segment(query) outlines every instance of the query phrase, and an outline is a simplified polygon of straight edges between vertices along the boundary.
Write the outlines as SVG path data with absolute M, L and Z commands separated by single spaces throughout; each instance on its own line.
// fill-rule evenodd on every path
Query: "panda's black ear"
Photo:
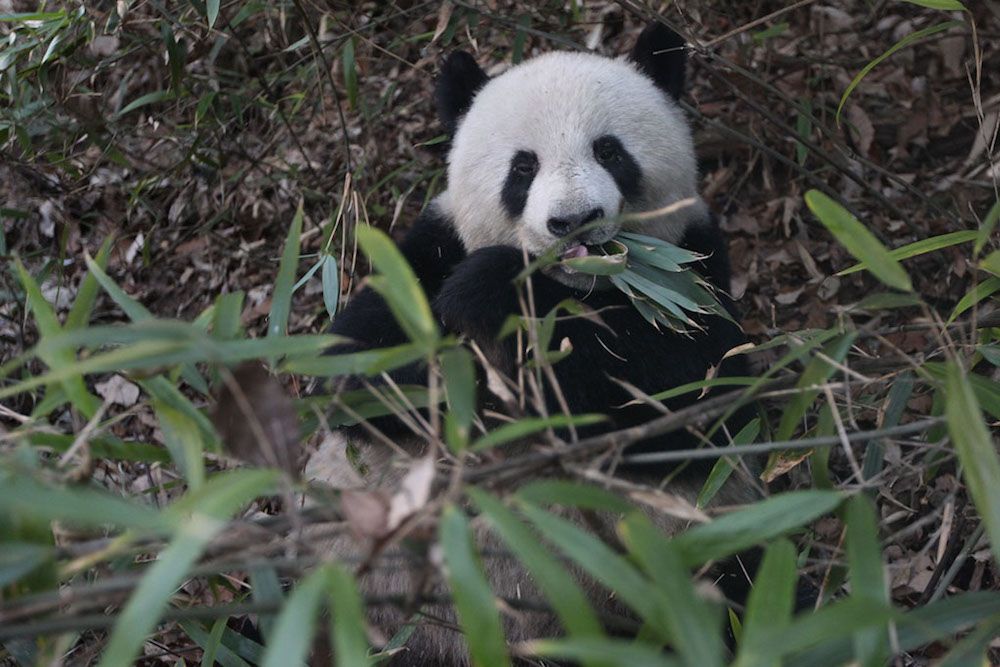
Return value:
M 476 62 L 472 55 L 464 51 L 455 51 L 447 57 L 436 80 L 435 101 L 439 117 L 449 135 L 453 135 L 459 119 L 469 108 L 475 95 L 488 80 L 487 74 Z
M 640 35 L 630 54 L 630 59 L 635 62 L 643 73 L 653 79 L 657 86 L 677 100 L 682 94 L 685 82 L 686 59 L 685 42 L 683 38 L 671 29 L 658 21 L 646 27 Z

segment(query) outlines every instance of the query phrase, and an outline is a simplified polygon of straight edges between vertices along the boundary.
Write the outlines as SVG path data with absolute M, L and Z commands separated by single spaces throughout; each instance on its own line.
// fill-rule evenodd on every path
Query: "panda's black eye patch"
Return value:
M 511 164 L 511 170 L 512 174 L 521 177 L 533 177 L 538 168 L 538 161 L 536 156 L 533 152 L 527 151 L 519 151 L 514 157 Z
M 636 199 L 641 193 L 642 172 L 638 163 L 615 135 L 603 135 L 595 140 L 592 145 L 595 158 L 600 165 L 605 168 L 615 181 L 624 198 L 628 201 Z
M 532 151 L 520 150 L 511 159 L 509 170 L 506 177 L 501 194 L 501 202 L 509 215 L 513 218 L 520 216 L 525 207 L 531 184 L 539 168 L 539 162 L 536 154 Z
M 598 161 L 605 163 L 610 163 L 619 157 L 619 147 L 622 145 L 613 137 L 607 135 L 596 140 L 593 145 L 594 154 Z

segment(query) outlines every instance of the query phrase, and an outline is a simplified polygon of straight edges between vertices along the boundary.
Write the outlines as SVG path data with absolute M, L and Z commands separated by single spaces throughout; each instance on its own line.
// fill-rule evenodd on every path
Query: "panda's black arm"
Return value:
M 399 244 L 399 249 L 413 269 L 429 301 L 433 299 L 452 270 L 465 256 L 464 248 L 448 220 L 444 218 L 432 206 L 419 217 L 405 237 Z M 331 348 L 330 354 L 341 354 L 402 344 L 407 342 L 408 338 L 396 321 L 384 299 L 372 289 L 366 287 L 352 298 L 344 310 L 335 317 L 330 332 L 348 338 L 352 341 Z

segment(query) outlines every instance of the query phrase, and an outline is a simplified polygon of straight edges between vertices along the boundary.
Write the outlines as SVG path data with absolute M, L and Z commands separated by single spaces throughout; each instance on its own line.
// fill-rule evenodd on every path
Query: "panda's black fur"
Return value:
M 535 311 L 540 317 L 570 298 L 599 313 L 600 323 L 581 317 L 559 317 L 552 340 L 570 340 L 572 353 L 553 366 L 563 396 L 573 414 L 603 413 L 611 420 L 588 428 L 585 436 L 644 423 L 663 413 L 634 399 L 616 378 L 648 394 L 703 379 L 708 375 L 747 375 L 744 360 L 738 355 L 723 359 L 726 352 L 746 341 L 738 325 L 719 316 L 701 318 L 703 330 L 685 334 L 654 328 L 617 289 L 581 290 L 536 271 L 530 279 Z M 467 251 L 449 215 L 433 202 L 419 217 L 398 246 L 416 274 L 443 331 L 475 341 L 501 372 L 513 372 L 515 336 L 497 342 L 497 333 L 510 315 L 521 314 L 514 279 L 525 268 L 524 250 L 508 245 L 492 245 Z M 331 350 L 332 355 L 403 344 L 408 340 L 382 298 L 368 287 L 355 295 L 333 323 L 332 332 L 352 340 Z M 683 40 L 658 24 L 642 32 L 632 58 L 663 92 L 676 98 L 684 84 Z M 453 133 L 487 78 L 469 54 L 456 54 L 446 61 L 437 85 L 435 101 L 445 127 Z M 736 314 L 727 292 L 730 286 L 730 267 L 726 239 L 716 220 L 707 212 L 700 220 L 689 220 L 677 245 L 707 256 L 696 268 L 717 289 L 727 309 Z M 415 638 L 392 665 L 462 663 L 461 652 L 438 635 L 430 634 Z M 628 453 L 674 449 L 698 445 L 698 438 L 683 432 L 651 438 L 629 447 Z M 616 469 L 631 479 L 654 483 L 673 470 L 662 466 L 647 465 Z M 427 367 L 415 364 L 392 372 L 395 383 L 423 385 L 427 382 Z M 514 633 L 513 640 L 523 639 L 558 628 L 550 618 Z M 374 423 L 392 438 L 407 436 L 406 428 L 389 417 Z M 507 564 L 489 572 L 494 585 L 515 577 Z M 707 468 L 690 464 L 679 473 L 687 479 L 703 480 Z M 667 408 L 676 409 L 692 404 L 697 392 L 668 401 Z M 743 425 L 747 416 L 741 412 L 727 424 L 731 432 Z M 347 432 L 349 439 L 365 441 L 367 433 L 356 426 Z M 380 616 L 376 621 L 399 623 L 399 617 Z M 554 396 L 549 396 L 551 411 L 560 411 Z M 721 431 L 714 438 L 719 445 L 728 442 Z M 376 582 L 371 590 L 382 593 L 388 588 Z M 368 439 L 370 448 L 384 447 Z
M 569 298 L 600 312 L 601 324 L 584 318 L 558 318 L 553 340 L 569 339 L 574 348 L 570 356 L 553 367 L 572 414 L 607 413 L 612 420 L 590 428 L 590 434 L 644 423 L 661 413 L 649 406 L 635 404 L 623 409 L 611 409 L 635 398 L 611 378 L 621 379 L 648 394 L 706 378 L 709 369 L 721 365 L 718 375 L 747 375 L 742 355 L 722 361 L 724 353 L 746 341 L 738 326 L 720 317 L 707 318 L 702 332 L 683 334 L 652 327 L 619 290 L 580 291 L 536 272 L 531 281 L 536 311 L 541 316 Z M 431 207 L 421 215 L 399 246 L 417 276 L 443 329 L 485 343 L 484 349 L 496 349 L 496 335 L 509 315 L 520 313 L 514 279 L 524 269 L 522 250 L 505 246 L 491 246 L 467 254 L 448 220 Z M 338 354 L 403 344 L 409 341 L 382 298 L 371 289 L 363 289 L 334 321 L 331 331 L 354 341 L 332 350 Z M 709 257 L 697 268 L 718 290 L 732 313 L 734 308 L 725 294 L 730 284 L 730 268 L 724 235 L 714 219 L 687 230 L 679 245 Z M 630 453 L 694 447 L 698 440 L 678 432 L 632 445 Z M 425 384 L 427 375 L 426 366 L 412 365 L 391 374 L 398 384 Z M 377 427 L 394 435 L 400 427 L 392 419 L 377 421 Z M 670 409 L 678 409 L 692 402 L 688 396 L 667 402 Z M 642 468 L 650 476 L 667 472 L 652 465 Z M 514 353 L 497 360 L 503 371 Z M 701 465 L 692 465 L 690 472 L 702 472 Z

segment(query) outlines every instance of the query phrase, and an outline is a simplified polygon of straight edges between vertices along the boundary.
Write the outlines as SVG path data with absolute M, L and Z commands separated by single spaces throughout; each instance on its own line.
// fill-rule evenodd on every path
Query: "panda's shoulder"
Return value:
M 431 202 L 418 217 L 399 245 L 401 251 L 428 292 L 435 292 L 458 263 L 462 261 L 467 255 L 465 247 L 457 233 L 453 220 L 436 202 Z

